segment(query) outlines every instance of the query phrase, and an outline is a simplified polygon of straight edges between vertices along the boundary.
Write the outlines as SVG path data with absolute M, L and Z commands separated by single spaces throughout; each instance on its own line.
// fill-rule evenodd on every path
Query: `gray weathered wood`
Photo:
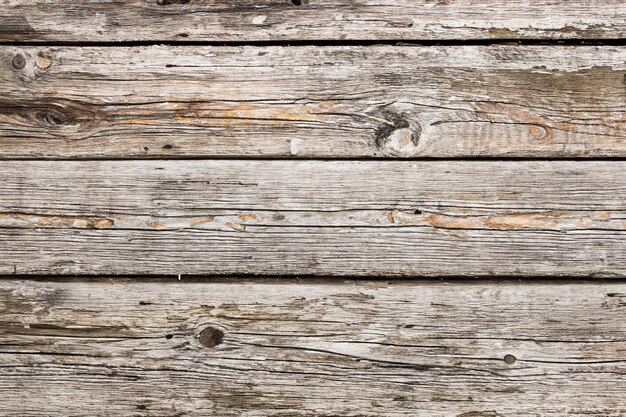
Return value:
M 235 281 L 195 283 L 116 281 L 60 282 L 0 281 L 0 415 L 7 417 L 56 416 L 326 416 L 543 417 L 582 416 L 620 417 L 626 414 L 626 345 L 624 319 L 626 284 L 502 282 L 495 285 L 480 283 L 290 281 Z
M 74 1 L 70 3 L 51 0 L 3 0 L 0 12 L 0 40 L 25 41 L 203 41 L 326 40 L 384 40 L 495 39 L 509 38 L 528 39 L 553 39 L 584 38 L 601 39 L 626 37 L 626 6 L 622 0 L 512 0 L 504 1 L 482 0 L 358 0 L 180 0 Z
M 503 161 L 247 161 L 236 160 L 174 161 L 3 161 L 0 168 L 0 273 L 7 274 L 310 274 L 375 276 L 394 275 L 475 275 L 626 276 L 626 161 Z
M 526 45 L 413 47 L 409 46 L 249 47 L 93 47 L 89 48 L 0 46 L 0 158 L 134 158 L 174 156 L 389 157 L 463 157 L 467 156 L 570 157 L 626 157 L 626 50 L 621 47 L 585 46 L 531 46 Z

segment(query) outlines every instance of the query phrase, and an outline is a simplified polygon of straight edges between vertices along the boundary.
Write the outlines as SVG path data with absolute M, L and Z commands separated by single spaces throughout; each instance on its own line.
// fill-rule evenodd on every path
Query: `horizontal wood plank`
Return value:
M 183 47 L 163 46 L 141 47 L 0 47 L 0 159 L 67 158 L 250 157 L 330 158 L 413 157 L 626 157 L 626 51 L 623 47 L 585 46 L 498 46 L 413 46 Z
M 0 169 L 0 274 L 295 274 L 379 276 L 404 276 L 473 275 L 626 276 L 626 161 L 266 161 L 226 160 L 171 161 L 4 161 Z
M 149 282 L 116 280 L 79 282 L 0 281 L 0 414 L 7 417 L 62 416 L 176 416 L 406 416 L 465 417 L 590 416 L 619 417 L 626 414 L 626 343 L 624 337 L 625 284 L 480 283 L 288 281 Z
M 0 40 L 85 42 L 91 41 L 253 41 L 324 40 L 409 40 L 536 39 L 605 39 L 626 37 L 626 6 L 622 0 L 510 0 L 505 2 L 489 0 L 443 0 L 439 1 L 387 0 L 159 0 L 94 1 L 81 0 L 62 5 L 52 0 L 6 0 L 0 12 Z

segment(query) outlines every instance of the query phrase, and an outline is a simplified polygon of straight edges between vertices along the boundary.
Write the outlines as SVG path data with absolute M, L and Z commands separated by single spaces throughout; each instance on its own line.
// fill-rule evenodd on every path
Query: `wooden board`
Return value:
M 0 40 L 24 41 L 88 42 L 99 41 L 240 41 L 398 40 L 539 39 L 599 39 L 622 38 L 626 36 L 626 4 L 620 0 L 580 0 L 564 1 L 542 0 L 438 0 L 419 1 L 409 0 L 186 0 L 73 1 L 69 4 L 51 0 L 5 0 L 0 11 Z
M 421 161 L 171 161 L 4 161 L 0 168 L 0 274 L 235 274 L 399 276 L 477 275 L 626 276 L 626 161 Z
M 626 50 L 622 47 L 600 46 L 496 46 L 414 46 L 186 47 L 161 46 L 139 47 L 0 47 L 0 158 L 84 158 L 239 157 L 349 158 L 392 157 L 626 157 Z
M 350 416 L 521 417 L 534 416 L 619 417 L 626 414 L 626 344 L 624 337 L 625 283 L 554 283 L 480 283 L 292 281 L 147 282 L 116 280 L 69 282 L 0 281 L 0 391 L 0 414 L 7 417 L 53 416 Z

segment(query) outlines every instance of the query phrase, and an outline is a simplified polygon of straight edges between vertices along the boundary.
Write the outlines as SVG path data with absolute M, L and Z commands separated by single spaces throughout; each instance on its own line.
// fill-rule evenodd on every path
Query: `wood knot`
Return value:
M 222 343 L 224 335 L 223 331 L 219 329 L 209 326 L 204 329 L 199 333 L 198 338 L 199 342 L 205 347 L 212 348 Z
M 26 59 L 20 54 L 15 55 L 15 56 L 12 61 L 12 65 L 14 69 L 19 70 L 24 69 L 26 65 Z
M 538 126 L 532 126 L 528 129 L 532 137 L 536 139 L 545 139 L 549 134 L 548 130 L 545 127 L 537 125 Z
M 504 361 L 505 363 L 510 365 L 515 363 L 517 359 L 516 358 L 516 357 L 510 354 L 508 354 L 504 356 Z
M 63 113 L 53 109 L 49 109 L 51 110 L 38 111 L 35 115 L 36 120 L 41 124 L 47 127 L 57 127 L 66 123 L 68 120 L 67 116 Z
M 7 106 L 3 108 L 3 103 L 0 98 L 0 113 L 9 113 L 25 119 L 40 127 L 48 129 L 82 129 L 96 125 L 100 122 L 100 114 L 98 110 L 95 106 L 85 105 L 81 103 L 63 100 L 24 101 L 17 105 Z
M 421 137 L 422 129 L 419 123 L 404 116 L 398 113 L 386 109 L 379 112 L 378 115 L 385 119 L 385 122 L 378 127 L 375 132 L 375 147 L 382 153 L 387 156 L 408 157 L 415 155 Z

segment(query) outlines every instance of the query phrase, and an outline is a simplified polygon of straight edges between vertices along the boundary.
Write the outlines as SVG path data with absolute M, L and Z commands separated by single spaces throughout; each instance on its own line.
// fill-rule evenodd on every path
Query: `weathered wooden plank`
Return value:
M 0 47 L 0 158 L 121 158 L 209 156 L 357 157 L 463 157 L 467 156 L 562 157 L 626 157 L 626 50 L 621 47 L 585 46 L 499 46 L 447 46 L 425 47 L 400 46 L 256 47 L 179 47 L 163 46 L 122 48 Z
M 115 279 L 110 281 L 64 282 L 0 281 L 0 413 L 4 416 L 175 416 L 416 416 L 496 417 L 531 416 L 623 416 L 626 412 L 626 346 L 623 315 L 626 304 L 626 284 L 503 282 L 493 285 L 482 283 L 287 281 L 140 282 Z
M 220 160 L 174 161 L 5 161 L 0 166 L 0 274 L 303 274 L 380 276 L 428 275 L 475 275 L 626 276 L 626 161 L 264 161 Z
M 622 0 L 512 0 L 504 2 L 489 0 L 451 0 L 437 1 L 389 0 L 231 0 L 180 0 L 74 1 L 68 4 L 52 0 L 4 0 L 0 15 L 0 40 L 25 41 L 239 41 L 296 40 L 380 40 L 499 39 L 505 38 L 528 39 L 555 39 L 584 38 L 601 39 L 626 37 L 626 6 Z

